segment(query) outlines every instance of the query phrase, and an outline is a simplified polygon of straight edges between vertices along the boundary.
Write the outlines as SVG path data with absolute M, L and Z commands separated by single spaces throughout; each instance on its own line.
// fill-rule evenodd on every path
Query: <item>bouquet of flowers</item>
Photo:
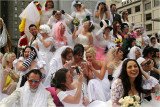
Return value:
M 123 98 L 122 98 L 118 101 L 121 105 L 123 107 L 139 107 L 140 103 L 140 97 L 136 95 L 132 96 L 134 97 L 127 96 Z
M 81 21 L 77 18 L 75 18 L 73 19 L 73 23 L 75 26 L 79 26 L 80 22 Z
M 121 47 L 120 44 L 122 41 L 122 39 L 120 38 L 117 39 L 116 37 L 116 40 L 113 42 L 117 44 L 117 47 Z

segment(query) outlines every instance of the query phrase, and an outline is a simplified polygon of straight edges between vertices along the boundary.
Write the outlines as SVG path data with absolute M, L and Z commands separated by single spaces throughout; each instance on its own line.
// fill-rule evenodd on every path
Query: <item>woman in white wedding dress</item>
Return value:
M 90 71 L 92 72 L 94 76 L 93 79 L 90 79 L 88 85 L 88 89 L 87 87 L 88 91 L 87 91 L 88 93 L 88 98 L 90 102 L 95 100 L 106 101 L 110 99 L 110 94 L 111 96 L 110 89 L 110 83 L 108 79 L 108 75 L 107 66 L 105 62 L 96 60 L 96 50 L 93 48 L 89 48 L 86 52 L 86 58 L 88 62 L 87 63 L 88 66 Z
M 72 34 L 66 24 L 62 22 L 57 22 L 53 27 L 50 34 L 49 35 L 53 37 L 55 41 L 54 40 L 55 43 L 54 44 L 56 49 L 60 48 L 60 47 L 68 45 L 68 46 L 72 46 L 73 48 L 74 44 L 72 38 Z
M 88 21 L 86 21 L 83 26 L 83 29 L 78 30 L 78 27 L 75 27 L 72 37 L 73 41 L 74 39 L 75 44 L 79 44 L 78 43 L 83 45 L 85 50 L 86 51 L 89 47 L 93 47 L 94 43 L 93 42 L 93 36 L 91 32 L 94 30 L 94 26 L 92 22 Z
M 72 12 L 71 16 L 74 18 L 78 18 L 80 20 L 80 24 L 84 23 L 82 22 L 84 18 L 85 19 L 86 18 L 90 20 L 91 15 L 92 13 L 87 9 L 86 8 L 83 4 L 79 1 L 74 0 L 72 3 L 71 12 Z
M 118 78 L 113 82 L 111 90 L 112 96 L 112 104 L 113 106 L 117 106 L 121 104 L 118 101 L 122 98 L 126 96 L 130 96 L 139 95 L 140 99 L 141 103 L 142 102 L 141 106 L 146 106 L 150 107 L 154 105 L 152 105 L 152 101 L 149 103 L 148 101 L 145 105 L 145 101 L 144 97 L 152 92 L 156 90 L 159 90 L 160 92 L 160 87 L 158 82 L 159 81 L 154 78 L 150 76 L 143 71 L 138 64 L 136 60 L 132 59 L 128 59 L 123 62 L 121 72 Z M 160 102 L 155 102 L 154 106 L 158 107 L 160 103 Z M 149 105 L 146 105 L 147 104 Z
M 86 97 L 83 96 L 82 83 L 83 85 L 83 74 L 81 71 L 78 76 L 78 81 L 73 81 L 73 77 L 71 73 L 67 69 L 63 68 L 59 70 L 58 70 L 55 75 L 55 76 L 52 80 L 52 87 L 53 85 L 56 89 L 56 91 L 57 95 L 62 103 L 63 103 L 64 107 L 87 107 L 85 106 L 90 107 L 107 107 L 107 104 L 105 102 L 99 101 L 93 101 L 91 104 L 89 101 Z
M 46 2 L 45 2 L 43 7 L 42 8 L 42 12 L 40 21 L 40 25 L 47 24 L 47 23 L 49 19 L 52 15 L 52 12 L 54 8 L 54 4 L 53 0 L 46 0 Z
M 51 87 L 50 84 L 52 77 L 54 77 L 56 71 L 64 67 L 68 67 L 70 65 L 68 65 L 69 63 L 72 59 L 73 55 L 73 51 L 71 47 L 67 46 L 63 46 L 61 47 L 57 50 L 56 51 L 50 61 L 49 66 L 49 71 L 45 81 L 44 80 L 44 84 L 45 88 Z
M 96 23 L 99 25 L 101 21 L 102 20 L 106 20 L 104 19 L 110 20 L 110 11 L 108 5 L 107 6 L 105 2 L 102 2 L 98 1 L 96 7 L 94 17 L 95 24 Z

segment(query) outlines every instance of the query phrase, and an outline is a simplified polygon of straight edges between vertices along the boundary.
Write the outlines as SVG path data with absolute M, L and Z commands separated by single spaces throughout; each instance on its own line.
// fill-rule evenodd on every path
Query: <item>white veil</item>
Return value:
M 31 24 L 35 24 L 35 25 L 39 24 L 40 20 L 40 14 L 35 5 L 33 2 L 33 0 L 25 9 L 19 16 L 19 17 L 22 21 L 23 18 L 26 19 L 25 26 L 25 32 L 27 36 L 27 37 L 31 37 L 32 36 L 29 31 L 29 27 Z
M 34 95 L 33 101 L 33 103 L 32 107 L 47 107 L 48 100 L 47 102 L 48 98 L 47 92 L 42 83 L 41 82 L 36 90 L 35 97 Z M 27 104 L 31 103 L 28 101 L 31 101 L 30 98 L 31 97 L 33 97 L 33 96 L 31 96 L 31 93 L 32 93 L 28 81 L 26 81 L 26 82 L 21 93 L 20 102 L 21 107 L 28 107 L 29 105 Z
M 69 47 L 70 48 L 72 49 L 72 47 L 68 46 L 63 46 L 58 49 L 56 51 L 50 61 L 49 66 L 49 71 L 47 76 L 44 82 L 45 88 L 46 88 L 50 87 L 50 83 L 53 76 L 58 69 L 63 68 L 61 56 L 61 54 L 65 49 Z
M 100 3 L 102 2 L 106 3 L 106 1 L 107 0 L 100 0 L 102 1 L 97 1 L 97 3 L 94 10 L 93 16 L 93 20 L 95 23 L 96 20 L 95 15 L 96 10 L 97 12 L 97 8 L 99 4 Z M 107 5 L 108 4 L 106 4 L 106 5 Z
M 56 35 L 56 27 L 60 24 L 62 23 L 65 27 L 66 28 L 64 34 L 64 35 L 66 38 L 66 42 L 67 42 L 69 46 L 73 47 L 74 45 L 72 38 L 72 34 L 70 30 L 66 24 L 64 22 L 60 21 L 61 22 L 57 22 L 54 26 L 53 24 L 51 32 L 49 35 L 55 38 L 54 36 Z
M 140 52 L 142 57 L 142 53 L 140 48 L 136 46 L 135 46 L 131 48 L 130 51 L 127 56 L 128 56 L 129 59 L 135 59 L 136 61 L 136 50 L 137 48 Z
M 2 28 L 3 30 L 1 34 L 0 35 L 0 48 L 4 47 L 7 43 L 7 37 L 6 33 L 5 29 L 6 30 L 5 24 L 2 19 L 3 28 L 2 26 Z

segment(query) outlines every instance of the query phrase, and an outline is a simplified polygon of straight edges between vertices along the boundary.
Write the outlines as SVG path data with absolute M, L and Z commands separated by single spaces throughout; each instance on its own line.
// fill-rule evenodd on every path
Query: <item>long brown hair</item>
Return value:
M 117 26 L 115 25 L 119 24 L 119 25 L 121 24 L 117 21 L 116 21 L 114 22 L 113 23 L 113 36 L 117 38 L 117 33 L 116 35 L 117 31 L 120 36 L 122 34 L 117 30 Z
M 122 18 L 124 22 L 125 20 L 125 16 L 123 15 L 127 14 L 125 13 L 129 11 L 124 11 L 122 14 Z M 126 17 L 127 22 L 129 22 L 128 17 Z
M 139 69 L 139 73 L 134 82 L 136 90 L 140 93 L 139 94 L 143 93 L 146 94 L 150 94 L 151 91 L 149 90 L 143 89 L 142 84 L 143 86 L 143 81 L 142 83 L 143 79 L 142 76 L 142 72 L 139 65 L 136 60 L 132 59 L 128 59 L 123 62 L 121 72 L 118 78 L 121 79 L 124 91 L 123 97 L 128 96 L 128 93 L 131 89 L 131 84 L 129 80 L 129 77 L 127 73 L 127 66 L 128 62 L 133 61 L 136 63 Z

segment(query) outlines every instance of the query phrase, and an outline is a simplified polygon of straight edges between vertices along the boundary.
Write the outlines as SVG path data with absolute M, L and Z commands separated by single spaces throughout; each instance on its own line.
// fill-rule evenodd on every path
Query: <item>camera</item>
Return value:
M 145 65 L 148 65 L 152 62 L 150 60 L 146 62 Z
M 82 64 L 86 66 L 87 64 L 87 62 L 81 62 Z
M 78 75 L 80 72 L 80 70 L 78 66 L 71 66 L 71 68 L 75 69 Z

